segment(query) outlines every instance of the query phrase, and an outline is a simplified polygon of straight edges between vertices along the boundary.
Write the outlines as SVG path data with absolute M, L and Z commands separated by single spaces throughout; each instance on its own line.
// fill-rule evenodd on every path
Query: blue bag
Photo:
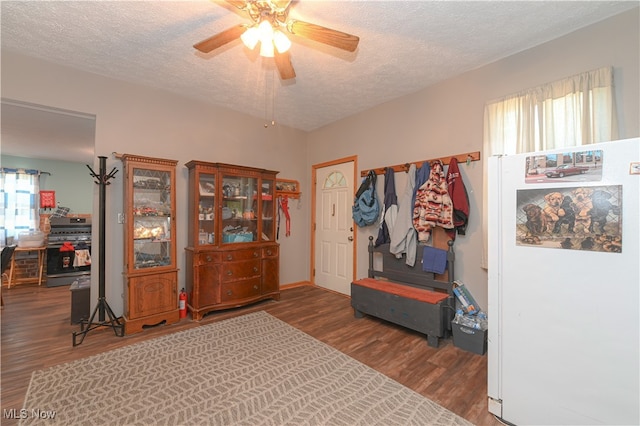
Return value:
M 375 223 L 380 213 L 380 206 L 377 198 L 375 189 L 376 177 L 375 171 L 371 170 L 363 181 L 355 196 L 354 203 L 352 207 L 352 216 L 354 221 L 359 227 L 363 227 L 371 225 Z

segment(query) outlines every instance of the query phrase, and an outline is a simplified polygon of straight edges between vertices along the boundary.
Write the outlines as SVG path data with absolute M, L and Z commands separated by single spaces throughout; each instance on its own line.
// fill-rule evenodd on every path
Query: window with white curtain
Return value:
M 562 148 L 567 148 L 614 140 L 618 138 L 617 123 L 613 97 L 613 67 L 605 67 L 535 87 L 485 104 L 483 154 L 486 172 L 489 157 L 496 155 L 525 153 Z M 483 267 L 487 268 L 487 173 L 484 172 L 484 212 L 483 234 L 484 240 Z
M 20 232 L 31 231 L 39 230 L 39 211 L 38 207 L 39 181 L 39 172 L 34 170 L 1 168 L 0 171 L 0 246 L 6 246 L 8 240 L 17 239 Z

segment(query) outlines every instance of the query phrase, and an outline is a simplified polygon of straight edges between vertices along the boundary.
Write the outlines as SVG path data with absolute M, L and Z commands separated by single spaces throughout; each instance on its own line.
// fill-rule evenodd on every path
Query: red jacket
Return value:
M 468 195 L 459 170 L 457 158 L 453 157 L 450 161 L 447 173 L 447 177 L 448 191 L 453 204 L 453 219 L 454 229 L 447 230 L 447 234 L 453 239 L 455 239 L 456 232 L 460 235 L 465 235 L 468 222 L 469 212 L 469 206 Z

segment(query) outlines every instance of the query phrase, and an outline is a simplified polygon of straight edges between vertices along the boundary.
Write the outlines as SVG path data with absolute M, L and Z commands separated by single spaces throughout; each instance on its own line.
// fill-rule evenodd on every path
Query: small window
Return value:
M 347 185 L 346 180 L 344 176 L 340 171 L 334 171 L 329 174 L 325 180 L 323 187 L 324 189 L 328 189 L 342 187 L 346 187 Z
M 39 172 L 35 170 L 1 168 L 0 173 L 0 245 L 12 245 L 20 232 L 39 230 L 39 212 L 37 195 L 39 191 Z

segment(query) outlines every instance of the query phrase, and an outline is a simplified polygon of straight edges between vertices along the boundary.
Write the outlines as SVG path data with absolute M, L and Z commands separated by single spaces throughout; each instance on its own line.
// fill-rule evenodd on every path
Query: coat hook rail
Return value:
M 418 168 L 426 161 L 432 161 L 441 160 L 444 165 L 448 165 L 451 159 L 455 157 L 459 163 L 467 163 L 473 161 L 479 161 L 481 157 L 480 155 L 480 151 L 472 152 L 442 157 L 416 162 L 400 164 L 393 166 L 389 166 L 396 172 L 407 172 L 411 164 L 415 164 Z M 387 167 L 379 167 L 381 168 L 369 169 L 361 171 L 361 176 L 363 177 L 367 175 L 370 170 L 372 170 L 378 175 L 384 174 Z

